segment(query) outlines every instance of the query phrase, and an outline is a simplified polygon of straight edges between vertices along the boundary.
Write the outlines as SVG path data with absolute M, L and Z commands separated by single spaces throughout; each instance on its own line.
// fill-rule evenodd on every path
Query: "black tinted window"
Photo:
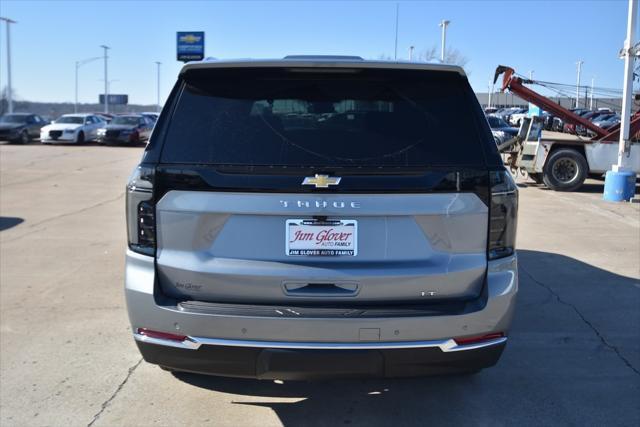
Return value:
M 167 131 L 162 156 L 162 162 L 237 165 L 325 166 L 338 167 L 358 166 L 381 167 L 450 165 L 483 165 L 482 137 L 474 119 L 478 109 L 472 108 L 470 90 L 466 79 L 456 73 L 377 70 L 353 70 L 349 72 L 311 72 L 307 69 L 298 70 L 265 69 L 245 70 L 192 70 L 186 75 L 184 87 Z

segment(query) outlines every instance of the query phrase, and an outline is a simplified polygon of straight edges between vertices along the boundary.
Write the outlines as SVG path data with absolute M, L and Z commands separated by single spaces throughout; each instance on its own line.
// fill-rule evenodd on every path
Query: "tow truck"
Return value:
M 503 75 L 501 90 L 513 92 L 521 98 L 560 118 L 566 123 L 571 123 L 582 126 L 594 136 L 585 137 L 557 132 L 542 131 L 542 118 L 535 116 L 523 119 L 517 136 L 498 145 L 503 158 L 513 173 L 528 177 L 538 184 L 543 184 L 554 191 L 574 191 L 580 188 L 588 176 L 602 176 L 617 162 L 620 128 L 619 124 L 607 130 L 602 129 L 591 122 L 562 107 L 553 101 L 524 86 L 536 82 L 517 76 L 513 68 L 500 65 L 495 72 L 494 83 Z M 640 111 L 631 116 L 630 131 L 631 138 L 625 151 L 629 157 L 631 168 L 636 174 L 640 174 Z

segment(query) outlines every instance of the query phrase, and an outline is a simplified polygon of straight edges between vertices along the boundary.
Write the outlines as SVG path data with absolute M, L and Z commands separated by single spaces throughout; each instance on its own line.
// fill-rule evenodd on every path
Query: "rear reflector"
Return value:
M 181 342 L 186 340 L 189 337 L 165 332 L 155 331 L 149 329 L 143 328 L 138 328 L 137 331 L 138 334 L 154 338 L 175 341 Z
M 505 334 L 501 332 L 496 332 L 498 333 L 493 333 L 480 336 L 461 338 L 455 338 L 454 341 L 459 345 L 465 345 L 478 343 L 488 341 L 494 340 L 500 338 L 504 338 Z

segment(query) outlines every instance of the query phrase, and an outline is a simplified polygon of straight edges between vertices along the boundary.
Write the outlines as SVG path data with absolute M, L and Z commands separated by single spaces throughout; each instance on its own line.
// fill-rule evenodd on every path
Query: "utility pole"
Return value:
M 394 60 L 397 60 L 398 37 L 399 14 L 399 3 L 396 3 L 396 11 L 395 30 L 395 41 L 394 56 Z
M 159 113 L 161 109 L 160 106 L 160 70 L 161 62 L 157 61 L 155 63 L 157 66 L 157 110 Z
M 591 82 L 590 100 L 590 104 L 589 109 L 592 110 L 593 110 L 593 101 L 594 83 L 595 77 L 592 77 Z
M 638 0 L 629 0 L 627 26 L 627 35 L 621 55 L 624 59 L 624 73 L 623 94 L 617 164 L 612 165 L 612 170 L 606 173 L 603 199 L 611 201 L 626 201 L 633 198 L 635 191 L 636 174 L 630 167 L 630 124 L 632 108 L 633 86 L 633 75 L 634 57 L 639 54 L 638 49 L 634 47 L 634 32 L 636 28 L 636 23 L 638 8 Z
M 577 66 L 577 73 L 576 94 L 576 101 L 575 108 L 579 108 L 579 101 L 580 93 L 579 95 L 580 79 L 581 67 L 584 62 L 585 61 L 580 60 L 576 62 Z
M 410 46 L 409 49 L 409 61 L 413 61 L 413 56 L 414 46 Z
M 442 20 L 440 24 L 438 25 L 442 28 L 441 45 L 441 61 L 443 64 L 445 60 L 446 40 L 446 29 L 448 25 L 449 25 L 451 21 L 447 20 Z
M 489 92 L 488 97 L 488 108 L 491 108 L 492 104 L 492 94 L 494 91 L 494 85 L 493 80 L 494 79 L 490 78 Z
M 629 0 L 629 10 L 627 26 L 627 36 L 622 53 L 624 56 L 624 73 L 623 96 L 621 115 L 619 146 L 617 169 L 623 169 L 628 168 L 629 155 L 630 149 L 630 118 L 632 110 L 633 86 L 633 76 L 634 56 L 639 53 L 634 51 L 634 41 L 633 36 L 636 29 L 636 19 L 638 4 L 638 0 Z
M 107 51 L 111 48 L 105 45 L 99 46 L 104 49 L 104 81 L 105 85 L 104 104 L 104 112 L 109 114 L 109 102 L 108 97 L 109 93 L 108 72 L 108 55 Z
M 86 64 L 97 60 L 102 59 L 102 57 L 93 57 L 80 61 L 76 61 L 75 64 L 75 94 L 74 113 L 78 113 L 78 71 L 80 67 Z
M 5 17 L 0 17 L 0 20 L 5 22 L 6 26 L 6 41 L 7 63 L 7 85 L 8 91 L 7 95 L 8 107 L 8 113 L 12 113 L 13 111 L 12 91 L 11 70 L 10 34 L 10 25 L 18 22 Z

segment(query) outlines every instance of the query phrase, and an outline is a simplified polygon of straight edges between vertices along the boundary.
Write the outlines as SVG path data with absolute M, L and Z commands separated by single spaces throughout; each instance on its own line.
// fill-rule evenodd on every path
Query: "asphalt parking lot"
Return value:
M 590 180 L 579 193 L 557 193 L 532 185 L 522 185 L 519 223 L 520 291 L 517 312 L 506 351 L 497 366 L 472 377 L 443 377 L 396 380 L 367 380 L 282 383 L 170 374 L 142 361 L 131 336 L 122 292 L 125 242 L 124 193 L 125 180 L 141 155 L 142 148 L 83 146 L 43 146 L 0 145 L 0 422 L 1 426 L 86 425 L 96 426 L 191 425 L 548 425 L 640 425 L 640 204 L 612 204 L 601 201 L 603 182 Z

